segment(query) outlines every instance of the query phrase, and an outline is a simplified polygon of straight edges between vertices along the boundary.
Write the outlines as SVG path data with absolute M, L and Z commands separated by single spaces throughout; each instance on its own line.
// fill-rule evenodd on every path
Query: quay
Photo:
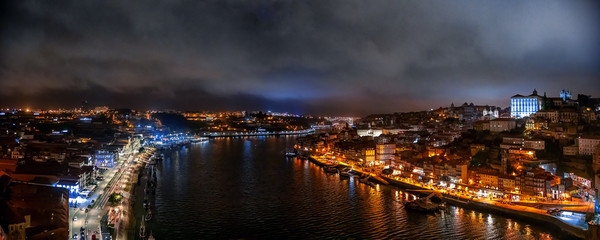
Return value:
M 363 171 L 356 168 L 352 170 L 360 173 L 360 174 L 372 176 L 370 180 L 379 183 L 405 189 L 417 194 L 426 195 L 432 192 L 436 192 L 441 194 L 441 199 L 445 202 L 452 205 L 467 209 L 497 214 L 532 222 L 545 223 L 552 225 L 564 232 L 576 237 L 584 239 L 596 239 L 593 233 L 599 230 L 595 229 L 589 229 L 568 223 L 556 217 L 549 214 L 544 210 L 526 206 L 506 204 L 491 200 L 473 199 L 467 196 L 460 194 L 456 194 L 425 187 L 421 185 L 408 182 L 398 179 Z M 321 167 L 341 165 L 348 165 L 337 162 L 323 161 L 317 157 L 309 156 L 306 158 L 311 162 Z

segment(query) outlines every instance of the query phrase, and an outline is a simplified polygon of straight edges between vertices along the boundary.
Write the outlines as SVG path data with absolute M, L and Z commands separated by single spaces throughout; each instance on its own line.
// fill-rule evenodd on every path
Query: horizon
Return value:
M 107 107 L 112 110 L 124 109 L 128 109 L 142 111 L 150 111 L 165 112 L 169 111 L 190 112 L 208 112 L 212 113 L 225 112 L 237 112 L 241 111 L 252 112 L 256 111 L 286 113 L 298 115 L 308 115 L 334 117 L 362 117 L 379 114 L 385 114 L 404 113 L 415 112 L 432 111 L 441 108 L 448 108 L 453 104 L 457 107 L 466 104 L 473 104 L 476 106 L 500 107 L 502 110 L 510 108 L 510 97 L 519 94 L 529 95 L 529 93 L 516 93 L 505 98 L 508 104 L 507 106 L 497 105 L 486 103 L 482 103 L 469 101 L 451 102 L 445 105 L 435 107 L 402 111 L 374 112 L 354 114 L 355 113 L 341 113 L 331 114 L 308 112 L 295 112 L 283 109 L 282 110 L 264 109 L 223 109 L 219 110 L 201 109 L 188 109 L 166 108 L 137 108 L 124 106 L 96 105 L 88 102 L 92 108 L 95 107 Z M 88 100 L 81 100 L 78 107 L 76 103 L 69 106 L 39 107 L 34 104 L 25 106 L 13 106 L 9 107 L 5 106 L 0 106 L 0 112 L 4 109 L 18 109 L 22 111 L 29 110 L 57 110 L 55 109 L 71 110 L 80 109 L 82 102 Z M 593 97 L 591 98 L 599 98 L 600 96 L 595 96 L 583 93 L 575 93 L 571 92 L 573 100 L 577 100 L 577 96 L 580 94 Z M 538 94 L 542 96 L 545 94 L 550 98 L 559 96 L 559 94 L 553 95 L 549 94 L 545 91 L 538 91 Z M 562 90 L 571 91 L 567 89 L 560 89 Z M 536 87 L 532 91 L 537 89 Z
M 412 111 L 435 108 L 451 103 L 474 102 L 507 107 L 511 95 L 529 93 L 535 88 L 545 90 L 551 97 L 566 87 L 574 93 L 600 96 L 600 35 L 598 29 L 600 3 L 594 1 L 563 2 L 553 1 L 501 2 L 455 1 L 367 3 L 358 1 L 221 2 L 179 2 L 138 4 L 125 2 L 88 2 L 4 1 L 0 21 L 0 100 L 3 104 L 25 106 L 38 104 L 42 107 L 76 106 L 84 99 L 98 105 L 152 109 L 202 109 L 213 110 L 262 109 L 320 114 L 364 114 L 382 112 Z

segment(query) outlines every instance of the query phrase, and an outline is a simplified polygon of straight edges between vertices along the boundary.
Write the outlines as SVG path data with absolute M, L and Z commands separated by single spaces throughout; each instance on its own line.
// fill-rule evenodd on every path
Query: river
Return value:
M 164 161 L 157 166 L 158 184 L 152 207 L 154 218 L 145 225 L 158 240 L 167 239 L 564 239 L 569 237 L 553 229 L 527 222 L 511 219 L 501 216 L 450 206 L 440 213 L 428 214 L 406 211 L 397 199 L 408 196 L 399 189 L 388 186 L 370 187 L 352 179 L 341 179 L 336 175 L 327 174 L 319 167 L 307 161 L 284 158 L 284 152 L 294 144 L 295 137 L 291 136 L 276 137 L 216 138 L 206 142 L 194 144 L 166 154 Z M 136 219 L 140 219 L 143 211 L 141 204 L 136 204 Z M 144 193 L 138 188 L 138 203 Z

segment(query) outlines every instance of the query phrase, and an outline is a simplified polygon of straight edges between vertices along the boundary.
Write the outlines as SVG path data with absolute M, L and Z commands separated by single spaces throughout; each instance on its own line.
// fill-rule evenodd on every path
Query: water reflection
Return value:
M 515 239 L 534 238 L 549 239 L 566 238 L 535 224 L 522 226 L 517 221 L 494 215 L 448 206 L 445 211 L 433 214 L 426 214 L 404 210 L 402 202 L 416 197 L 400 189 L 379 185 L 371 187 L 353 178 L 342 179 L 336 174 L 327 174 L 319 167 L 304 160 L 284 157 L 284 151 L 294 144 L 295 137 L 261 137 L 257 138 L 216 138 L 207 143 L 195 144 L 183 151 L 173 151 L 158 168 L 160 174 L 154 211 L 156 218 L 147 224 L 148 230 L 152 230 L 157 239 L 236 239 L 240 238 L 277 239 L 351 238 L 362 239 Z

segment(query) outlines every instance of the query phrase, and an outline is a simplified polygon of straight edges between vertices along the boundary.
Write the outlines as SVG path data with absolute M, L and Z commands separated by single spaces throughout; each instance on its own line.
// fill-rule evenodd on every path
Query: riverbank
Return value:
M 465 196 L 447 193 L 417 185 L 412 183 L 401 181 L 397 179 L 374 174 L 358 170 L 354 170 L 361 173 L 382 178 L 392 186 L 404 189 L 408 189 L 426 191 L 430 192 L 435 191 L 440 193 L 442 197 L 442 200 L 449 204 L 463 208 L 503 215 L 508 217 L 512 217 L 528 221 L 540 222 L 550 224 L 556 227 L 567 234 L 584 239 L 589 239 L 588 234 L 591 234 L 586 229 L 567 223 L 554 216 L 548 214 L 543 210 L 531 207 L 505 204 L 499 203 L 495 201 L 491 201 L 475 199 L 471 199 Z M 308 160 L 313 163 L 322 167 L 335 164 L 336 163 L 322 161 L 312 156 L 308 156 Z
M 465 196 L 437 191 L 436 192 L 441 193 L 442 199 L 446 203 L 463 208 L 486 212 L 502 215 L 528 221 L 534 221 L 546 223 L 556 226 L 562 231 L 579 238 L 587 238 L 587 230 L 562 221 L 554 216 L 547 214 L 545 210 L 525 206 L 517 205 L 504 204 L 494 201 L 488 201 L 475 199 L 471 199 Z M 405 189 L 411 189 L 428 191 L 436 191 L 434 190 L 430 189 L 413 184 L 382 176 L 385 179 L 389 181 L 392 186 L 394 186 Z
M 156 150 L 152 148 L 143 153 L 136 159 L 137 163 L 132 169 L 130 178 L 125 187 L 126 191 L 124 192 L 126 196 L 123 203 L 123 216 L 121 220 L 122 224 L 117 232 L 119 234 L 115 236 L 115 239 L 136 239 L 136 222 L 135 211 L 137 194 L 136 193 L 140 184 L 142 173 L 146 167 L 149 161 L 150 156 L 154 154 Z

